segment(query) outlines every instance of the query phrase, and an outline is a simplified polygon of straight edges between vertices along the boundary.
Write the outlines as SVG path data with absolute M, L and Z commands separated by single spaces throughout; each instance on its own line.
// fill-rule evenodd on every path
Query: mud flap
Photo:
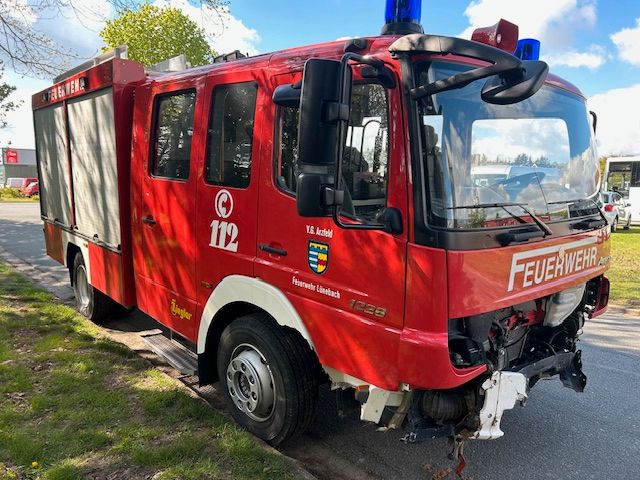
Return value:
M 565 370 L 560 373 L 560 379 L 565 387 L 570 388 L 579 393 L 583 392 L 586 386 L 587 380 L 586 375 L 582 372 L 581 349 L 575 352 L 572 360 Z

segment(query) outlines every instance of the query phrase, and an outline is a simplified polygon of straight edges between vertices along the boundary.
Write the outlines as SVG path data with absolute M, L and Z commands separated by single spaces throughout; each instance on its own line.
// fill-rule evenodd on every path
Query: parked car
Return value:
M 21 189 L 22 192 L 25 196 L 30 197 L 34 196 L 39 194 L 39 183 L 36 179 L 36 181 L 30 183 L 25 187 Z
M 623 197 L 620 193 L 608 191 L 610 192 L 601 192 L 600 197 L 601 207 L 611 226 L 612 232 L 616 231 L 619 225 L 623 225 L 623 229 L 629 229 L 631 222 L 631 205 L 628 200 Z
M 7 178 L 7 179 L 4 186 L 8 188 L 14 188 L 21 189 L 23 185 L 23 182 L 24 178 L 10 177 L 11 178 Z

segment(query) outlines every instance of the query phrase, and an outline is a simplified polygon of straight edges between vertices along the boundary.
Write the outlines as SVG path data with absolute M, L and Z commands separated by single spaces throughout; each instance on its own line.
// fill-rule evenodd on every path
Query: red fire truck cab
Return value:
M 114 305 L 138 308 L 177 334 L 198 354 L 198 375 L 202 384 L 219 381 L 236 420 L 254 434 L 276 445 L 305 430 L 314 415 L 321 381 L 341 391 L 352 389 L 364 420 L 398 428 L 408 419 L 410 443 L 442 435 L 487 439 L 499 437 L 502 412 L 525 400 L 538 379 L 558 375 L 565 385 L 581 392 L 585 385 L 577 342 L 585 320 L 605 310 L 608 296 L 609 228 L 594 200 L 600 181 L 591 125 L 584 98 L 576 87 L 548 73 L 546 64 L 531 58 L 536 43 L 517 43 L 517 27 L 502 20 L 496 27 L 476 31 L 472 41 L 424 34 L 416 22 L 395 18 L 380 36 L 325 43 L 164 74 L 148 72 L 139 63 L 116 56 L 100 58 L 57 79 L 52 87 L 32 97 L 45 238 L 48 255 L 68 267 L 80 312 L 98 322 L 106 320 Z

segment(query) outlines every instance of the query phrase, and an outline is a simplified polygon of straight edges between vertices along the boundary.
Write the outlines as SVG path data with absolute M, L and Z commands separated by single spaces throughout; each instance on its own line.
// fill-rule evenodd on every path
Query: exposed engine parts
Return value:
M 451 360 L 455 367 L 462 368 L 485 364 L 488 373 L 462 387 L 450 390 L 414 392 L 412 405 L 407 415 L 412 431 L 404 440 L 412 443 L 443 436 L 455 438 L 496 438 L 502 435 L 499 425 L 502 412 L 526 401 L 528 391 L 541 379 L 558 375 L 564 386 L 581 393 L 586 385 L 586 377 L 582 371 L 581 351 L 576 348 L 584 323 L 596 306 L 599 278 L 588 283 L 575 286 L 561 292 L 530 302 L 468 318 L 450 320 L 449 341 Z

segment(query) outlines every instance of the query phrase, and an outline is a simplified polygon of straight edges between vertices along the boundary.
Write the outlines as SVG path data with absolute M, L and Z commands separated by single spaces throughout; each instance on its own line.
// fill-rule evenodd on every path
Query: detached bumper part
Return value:
M 518 403 L 523 404 L 527 399 L 527 378 L 522 373 L 499 371 L 494 373 L 482 384 L 481 388 L 484 392 L 485 397 L 483 406 L 479 413 L 479 418 L 480 424 L 478 430 L 471 435 L 471 438 L 480 439 L 496 439 L 501 437 L 505 434 L 500 428 L 501 419 L 504 411 L 511 409 Z

